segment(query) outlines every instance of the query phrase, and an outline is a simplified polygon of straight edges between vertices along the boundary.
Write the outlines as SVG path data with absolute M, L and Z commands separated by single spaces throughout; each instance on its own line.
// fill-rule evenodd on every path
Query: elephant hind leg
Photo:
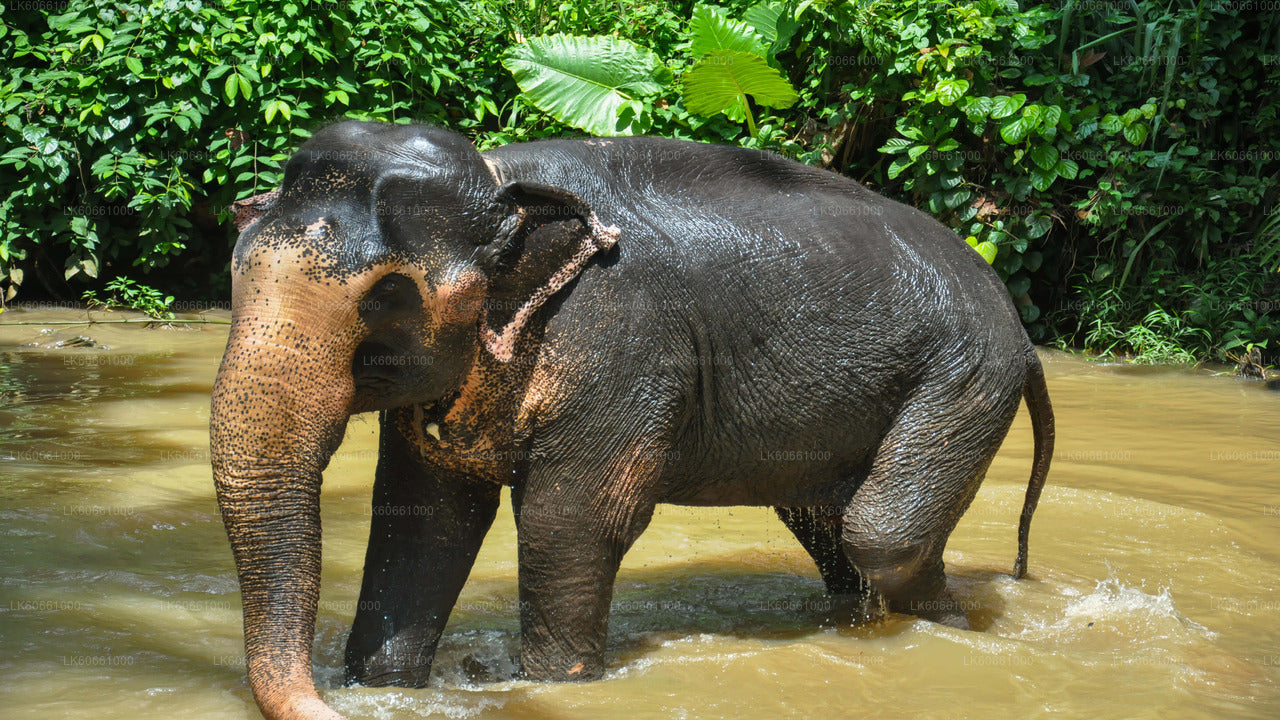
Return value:
M 863 597 L 868 594 L 869 588 L 844 552 L 841 542 L 841 509 L 835 506 L 823 507 L 779 507 L 774 508 L 781 520 L 795 536 L 814 561 L 823 579 L 829 594 Z
M 972 501 L 1016 413 L 1019 399 L 1016 392 L 983 394 L 972 387 L 942 400 L 924 395 L 908 405 L 880 444 L 866 480 L 860 485 L 844 512 L 841 540 L 846 555 L 872 589 L 885 600 L 887 608 L 962 629 L 969 627 L 964 607 L 947 591 L 943 555 L 947 539 Z

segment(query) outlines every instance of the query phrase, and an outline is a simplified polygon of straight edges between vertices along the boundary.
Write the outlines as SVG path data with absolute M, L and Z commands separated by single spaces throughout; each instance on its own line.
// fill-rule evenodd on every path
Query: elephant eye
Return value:
M 359 303 L 359 313 L 362 321 L 371 328 L 381 326 L 400 319 L 412 313 L 414 309 L 421 307 L 421 300 L 415 283 L 407 276 L 397 273 L 391 273 L 380 279 L 365 295 Z

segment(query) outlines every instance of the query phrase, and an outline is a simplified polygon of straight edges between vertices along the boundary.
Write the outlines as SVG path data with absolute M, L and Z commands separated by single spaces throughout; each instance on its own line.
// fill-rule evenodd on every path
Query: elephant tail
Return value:
M 1028 544 L 1031 521 L 1049 470 L 1054 449 L 1055 431 L 1054 417 L 1046 385 L 1044 372 L 1040 361 L 1033 347 L 1027 347 L 1027 371 L 1024 382 L 1023 395 L 1030 414 L 1034 436 L 1034 462 L 1025 497 L 1018 530 L 1018 553 L 1013 573 L 1015 578 L 1025 578 L 1027 568 Z

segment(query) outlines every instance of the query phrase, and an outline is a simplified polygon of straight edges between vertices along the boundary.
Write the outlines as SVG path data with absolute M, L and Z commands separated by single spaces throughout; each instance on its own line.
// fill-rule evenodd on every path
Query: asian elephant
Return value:
M 942 553 L 1025 398 L 1034 424 L 1035 456 L 1019 530 L 1016 577 L 1025 574 L 1029 526 L 1052 456 L 1053 418 L 1041 365 L 1000 278 L 962 239 L 921 212 L 875 194 L 849 179 L 765 152 L 654 138 L 574 139 L 511 145 L 483 153 L 453 132 L 427 126 L 345 122 L 319 130 L 288 162 L 280 190 L 249 202 L 233 258 L 233 322 L 212 397 L 211 439 L 214 482 L 241 584 L 249 681 L 267 718 L 336 718 L 313 688 L 311 654 L 320 576 L 319 498 L 322 474 L 353 413 L 380 412 L 380 446 L 361 599 L 345 654 L 347 680 L 368 685 L 424 686 L 438 639 L 508 485 L 517 519 L 522 672 L 531 679 L 583 680 L 601 677 L 613 581 L 623 555 L 646 527 L 657 503 L 772 506 L 815 561 L 830 593 L 878 593 L 890 608 L 965 629 L 967 618 L 946 588 Z

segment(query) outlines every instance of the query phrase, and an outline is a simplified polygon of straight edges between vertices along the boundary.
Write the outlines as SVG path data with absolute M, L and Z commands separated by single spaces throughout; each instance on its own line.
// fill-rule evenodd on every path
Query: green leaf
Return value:
M 1075 161 L 1068 159 L 1060 159 L 1055 168 L 1055 172 L 1060 176 L 1070 180 L 1077 177 L 1079 170 L 1079 166 Z
M 895 137 L 887 140 L 884 146 L 878 149 L 880 152 L 888 154 L 895 154 L 903 152 L 916 144 L 913 140 Z
M 1010 96 L 1000 96 L 993 99 L 990 115 L 993 119 L 1001 119 L 1009 116 L 1021 109 L 1026 100 L 1026 96 L 1023 93 Z
M 957 102 L 968 90 L 970 86 L 968 80 L 958 79 L 940 81 L 935 88 L 938 100 L 943 106 L 950 106 Z
M 721 8 L 699 4 L 695 9 L 689 24 L 691 43 L 690 51 L 693 57 L 700 58 L 715 50 L 732 50 L 764 57 L 766 51 L 765 44 L 752 27 L 746 23 L 729 19 Z
M 899 176 L 902 172 L 913 164 L 913 161 L 905 157 L 899 157 L 892 162 L 888 171 L 888 178 L 892 180 Z
M 1107 114 L 1101 119 L 1099 126 L 1104 131 L 1113 134 L 1120 131 L 1123 127 L 1120 117 L 1114 114 Z
M 709 117 L 740 105 L 742 96 L 749 96 L 758 104 L 780 109 L 792 106 L 799 98 L 789 81 L 767 63 L 763 57 L 733 50 L 712 50 L 683 76 L 684 105 L 693 113 Z
M 1043 254 L 1038 251 L 1031 251 L 1023 255 L 1023 267 L 1028 271 L 1034 273 L 1040 268 L 1043 262 Z M 1050 222 L 1045 218 L 1046 223 Z
M 989 241 L 983 241 L 974 248 L 989 265 L 994 263 L 998 252 L 998 247 L 993 243 Z
M 1053 169 L 1057 164 L 1059 160 L 1059 151 L 1054 145 L 1037 145 L 1031 149 L 1030 154 L 1032 160 L 1036 165 L 1045 170 Z
M 1045 106 L 1043 120 L 1043 124 L 1052 127 L 1056 127 L 1059 123 L 1063 114 L 1062 107 L 1055 105 Z
M 966 188 L 960 187 L 952 190 L 944 194 L 943 199 L 943 203 L 947 209 L 954 209 L 964 204 L 970 200 L 972 193 Z
M 1006 143 L 1011 144 L 1016 144 L 1023 141 L 1029 133 L 1032 127 L 1032 122 L 1026 117 L 1021 115 L 1008 120 L 1000 127 L 1000 134 Z
M 1007 287 L 1010 293 L 1014 297 L 1019 297 L 1027 293 L 1030 288 L 1030 278 L 1025 275 L 1019 275 L 1008 280 Z
M 1046 191 L 1052 184 L 1058 175 L 1051 169 L 1047 170 L 1037 167 L 1033 167 L 1030 176 L 1032 186 L 1039 191 Z
M 993 99 L 989 97 L 967 97 L 962 101 L 961 105 L 971 124 L 977 125 L 983 123 L 993 108 Z
M 1037 213 L 1029 215 L 1024 222 L 1027 229 L 1027 239 L 1035 239 L 1041 237 L 1048 233 L 1052 226 L 1052 221 L 1048 216 Z
M 252 97 L 252 89 L 247 79 L 241 74 L 238 73 L 232 76 L 238 79 L 240 94 L 247 100 Z
M 130 55 L 125 58 L 125 63 L 128 69 L 137 77 L 143 77 L 144 71 L 142 63 L 138 57 Z
M 1123 135 L 1128 142 L 1133 145 L 1140 145 L 1144 142 L 1148 135 L 1148 129 L 1146 124 L 1141 122 L 1135 122 L 1123 128 Z
M 565 123 L 598 135 L 630 135 L 635 119 L 620 126 L 619 119 L 622 108 L 642 96 L 657 94 L 671 81 L 671 73 L 655 54 L 628 41 L 609 37 L 583 37 L 567 35 L 533 37 L 509 49 L 503 57 L 503 64 L 513 75 L 518 85 L 533 104 Z
M 743 20 L 755 30 L 764 40 L 768 44 L 773 44 L 777 38 L 777 29 L 778 19 L 782 13 L 782 9 L 780 5 L 765 0 L 749 8 L 743 15 Z
M 234 104 L 239 85 L 238 84 L 237 75 L 233 73 L 234 74 L 229 75 L 224 85 L 224 94 L 228 102 Z

